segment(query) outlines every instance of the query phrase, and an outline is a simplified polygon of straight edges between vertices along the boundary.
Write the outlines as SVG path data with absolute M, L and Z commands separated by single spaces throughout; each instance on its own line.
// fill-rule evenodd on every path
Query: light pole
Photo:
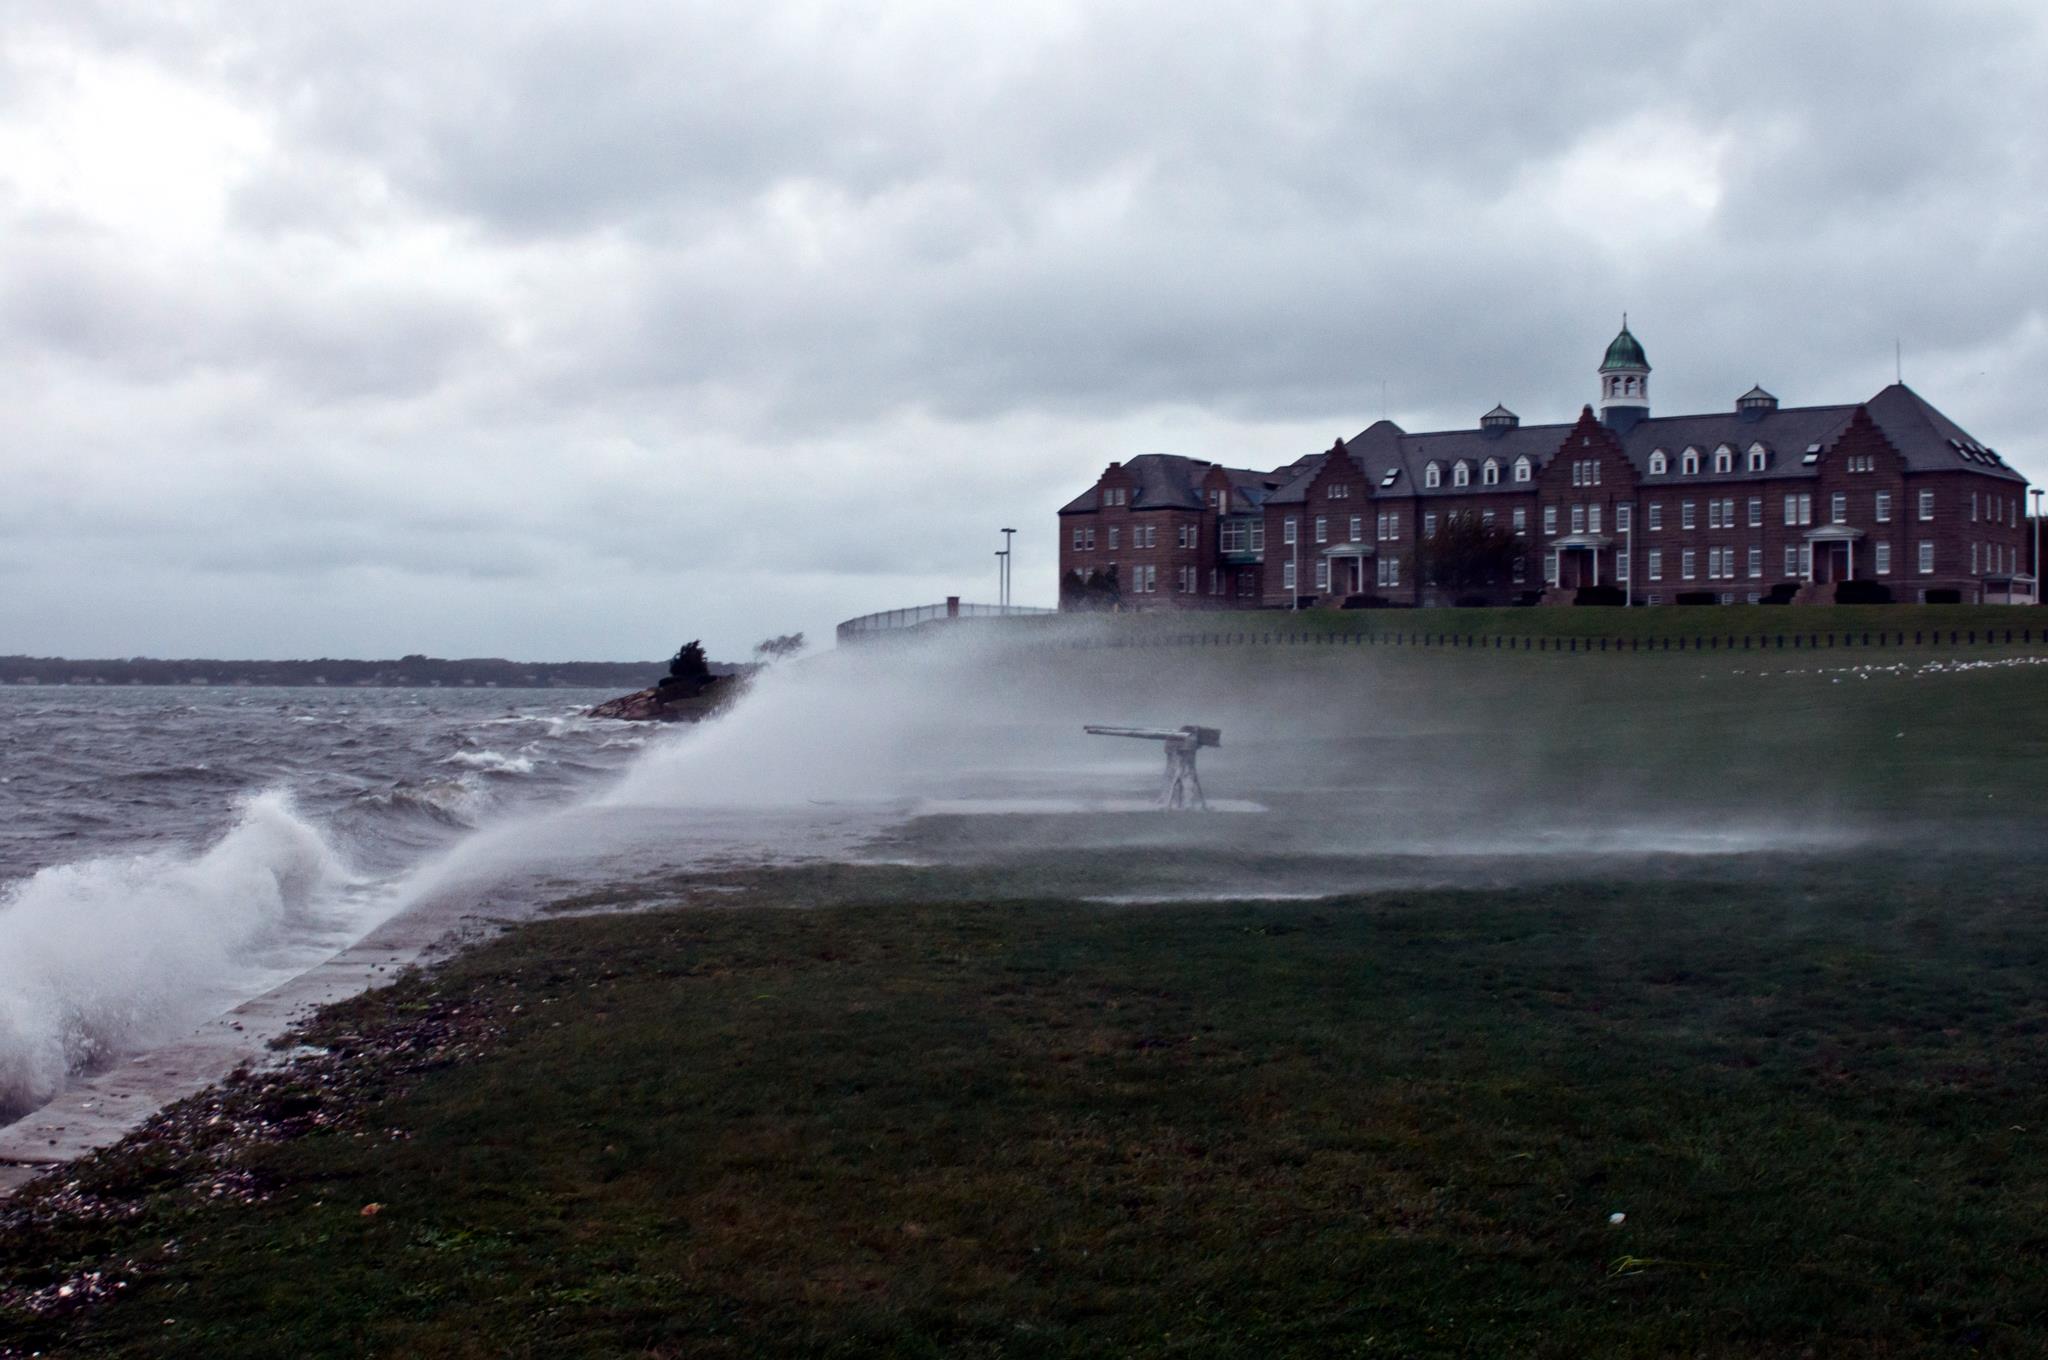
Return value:
M 1008 550 L 996 550 L 994 554 L 998 560 L 998 590 L 999 602 L 1004 598 L 1007 588 L 1006 584 L 1008 571 Z M 1000 612 L 1007 612 L 1005 607 L 1000 602 L 998 608 Z
M 1012 594 L 1011 587 L 1012 576 L 1011 565 L 1012 537 L 1017 531 L 1013 528 L 1005 527 L 1000 530 L 1006 540 L 1003 552 L 1001 594 L 1000 602 L 1006 614 L 1010 606 Z
M 2041 570 L 2042 500 L 2045 490 L 2041 488 L 2034 488 L 2030 490 L 2035 502 L 2034 515 L 2034 556 L 2035 600 L 2038 605 L 2041 600 Z

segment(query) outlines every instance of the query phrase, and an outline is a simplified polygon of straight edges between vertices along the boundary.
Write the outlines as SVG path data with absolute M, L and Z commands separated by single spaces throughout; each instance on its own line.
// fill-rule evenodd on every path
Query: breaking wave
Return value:
M 72 1073 L 103 1066 L 112 1059 L 184 1032 L 219 1009 L 221 995 L 260 965 L 260 954 L 293 933 L 332 928 L 339 922 L 321 918 L 321 904 L 352 876 L 317 830 L 298 815 L 286 794 L 268 791 L 244 800 L 236 824 L 216 844 L 194 855 L 169 852 L 110 855 L 45 869 L 7 888 L 0 898 L 0 1119 L 14 1117 L 48 1100 Z

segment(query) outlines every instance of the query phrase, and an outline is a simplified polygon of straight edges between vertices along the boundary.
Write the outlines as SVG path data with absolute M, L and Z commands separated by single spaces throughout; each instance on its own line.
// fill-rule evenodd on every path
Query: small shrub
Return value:
M 1924 602 L 1928 604 L 1961 604 L 1961 591 L 1956 588 L 1931 588 L 1925 591 Z
M 1713 591 L 1683 591 L 1674 596 L 1674 603 L 1681 606 L 1704 605 L 1714 605 L 1718 603 L 1718 596 Z
M 1575 606 L 1619 607 L 1626 604 L 1626 592 L 1620 587 L 1609 585 L 1589 586 L 1578 587 L 1573 602 Z
M 1890 588 L 1881 582 L 1864 580 L 1847 580 L 1838 584 L 1835 593 L 1835 603 L 1848 605 L 1887 604 L 1894 602 Z

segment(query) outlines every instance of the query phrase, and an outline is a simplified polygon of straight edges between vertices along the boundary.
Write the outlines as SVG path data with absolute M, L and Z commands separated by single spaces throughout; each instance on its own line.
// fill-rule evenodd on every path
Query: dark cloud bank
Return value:
M 1109 459 L 1158 448 L 1251 464 L 1286 461 L 1386 412 L 1414 428 L 1466 422 L 1500 399 L 1532 419 L 1567 419 L 1592 394 L 1591 369 L 1624 307 L 1652 352 L 1661 409 L 1717 408 L 1758 380 L 1792 403 L 1868 396 L 1890 377 L 1895 335 L 1911 382 L 2031 475 L 2048 475 L 2032 407 L 2048 350 L 2044 27 L 2035 5 L 1290 5 L 1220 13 L 1159 5 L 931 6 L 185 5 L 173 17 L 73 0 L 18 5 L 0 53 L 0 357 L 13 379 L 1 447 L 0 651 L 652 655 L 686 632 L 730 655 L 762 635 L 953 592 L 990 595 L 998 524 L 1020 525 L 1019 598 L 1050 596 L 1053 509 Z

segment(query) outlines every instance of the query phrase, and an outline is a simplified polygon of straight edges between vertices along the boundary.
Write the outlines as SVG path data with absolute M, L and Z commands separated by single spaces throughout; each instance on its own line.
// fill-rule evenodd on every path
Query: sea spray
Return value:
M 272 791 L 246 798 L 230 831 L 197 855 L 168 852 L 108 855 L 43 870 L 9 887 L 0 898 L 0 1119 L 17 1116 L 49 1099 L 70 1076 L 181 1033 L 220 1008 L 221 1000 L 256 966 L 261 952 L 292 932 L 320 928 L 323 904 L 350 876 L 318 832 L 298 815 L 286 794 Z

